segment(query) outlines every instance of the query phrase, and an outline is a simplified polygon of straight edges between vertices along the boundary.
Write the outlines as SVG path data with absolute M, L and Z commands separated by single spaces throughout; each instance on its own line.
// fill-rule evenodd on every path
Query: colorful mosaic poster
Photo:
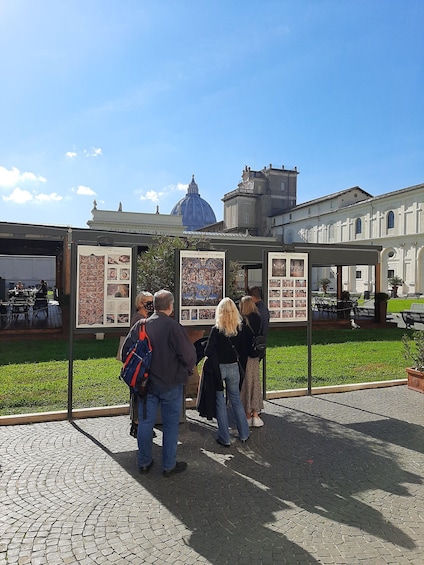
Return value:
M 131 248 L 92 246 L 79 245 L 77 253 L 77 293 L 76 316 L 76 328 L 129 326 L 131 310 Z
M 304 253 L 276 253 L 270 252 L 268 255 L 268 286 L 267 305 L 270 312 L 270 322 L 283 322 L 304 321 L 308 321 L 308 254 Z
M 182 325 L 213 325 L 215 321 L 215 314 L 216 306 L 224 296 L 225 286 L 225 252 L 211 251 L 180 251 L 179 261 L 180 273 L 180 302 L 179 320 Z

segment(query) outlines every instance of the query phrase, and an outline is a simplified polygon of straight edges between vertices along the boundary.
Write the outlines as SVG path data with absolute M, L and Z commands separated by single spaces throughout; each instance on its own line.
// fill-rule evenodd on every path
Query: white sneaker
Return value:
M 257 427 L 262 427 L 264 424 L 263 420 L 261 418 L 257 417 L 253 417 L 252 420 L 252 427 L 259 428 Z
M 249 427 L 253 427 L 253 418 L 251 417 L 252 418 L 247 418 L 248 425 Z

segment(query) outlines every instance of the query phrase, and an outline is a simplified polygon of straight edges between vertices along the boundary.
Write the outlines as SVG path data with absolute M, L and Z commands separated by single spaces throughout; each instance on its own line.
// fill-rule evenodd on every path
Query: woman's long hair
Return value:
M 241 316 L 233 300 L 228 297 L 224 297 L 219 303 L 216 310 L 215 325 L 219 331 L 228 337 L 235 336 L 241 328 Z
M 243 296 L 240 300 L 240 307 L 239 305 L 241 316 L 246 317 L 253 312 L 259 314 L 258 310 L 254 301 L 252 297 L 250 296 Z

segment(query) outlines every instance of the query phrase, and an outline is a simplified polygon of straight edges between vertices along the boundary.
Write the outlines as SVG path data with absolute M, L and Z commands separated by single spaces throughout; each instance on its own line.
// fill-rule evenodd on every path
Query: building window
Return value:
M 387 278 L 389 279 L 394 277 L 395 275 L 394 269 L 388 269 L 387 274 Z
M 355 275 L 356 279 L 362 279 L 362 272 L 360 271 L 356 271 Z
M 362 232 L 362 223 L 361 218 L 357 218 L 355 224 L 355 235 L 361 234 Z
M 393 229 L 394 227 L 394 213 L 393 211 L 389 211 L 387 215 L 387 229 Z
M 293 233 L 291 230 L 287 232 L 286 239 L 285 243 L 289 244 L 293 243 Z
M 281 181 L 281 192 L 285 192 L 286 188 L 286 184 L 285 181 Z

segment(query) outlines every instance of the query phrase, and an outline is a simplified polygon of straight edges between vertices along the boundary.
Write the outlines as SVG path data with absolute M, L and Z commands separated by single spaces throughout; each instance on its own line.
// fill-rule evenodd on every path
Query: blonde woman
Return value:
M 206 357 L 215 359 L 219 365 L 220 376 L 218 385 L 215 386 L 216 415 L 218 426 L 217 443 L 228 448 L 231 444 L 226 401 L 224 393 L 225 389 L 233 411 L 240 441 L 246 442 L 249 437 L 249 428 L 243 406 L 240 397 L 240 376 L 238 358 L 242 362 L 245 357 L 244 350 L 244 337 L 242 331 L 242 320 L 236 305 L 228 296 L 219 301 L 216 311 L 215 325 L 212 329 L 205 350 Z
M 263 409 L 263 401 L 260 378 L 259 356 L 253 351 L 252 344 L 253 337 L 262 334 L 262 323 L 260 315 L 253 299 L 251 296 L 245 296 L 241 298 L 239 307 L 243 320 L 245 343 L 247 358 L 245 374 L 241 390 L 241 400 L 245 410 L 248 423 L 250 427 L 261 427 L 265 424 L 259 416 L 259 412 Z

